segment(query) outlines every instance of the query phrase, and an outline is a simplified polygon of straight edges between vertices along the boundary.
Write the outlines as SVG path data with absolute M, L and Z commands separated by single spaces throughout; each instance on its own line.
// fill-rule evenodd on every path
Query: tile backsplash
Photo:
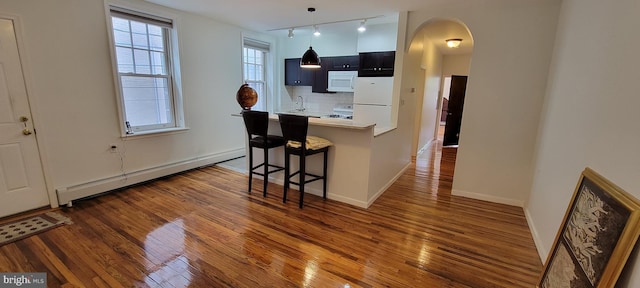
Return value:
M 307 112 L 318 112 L 324 114 L 331 114 L 336 104 L 344 103 L 353 104 L 353 93 L 348 92 L 326 93 L 313 93 L 311 90 L 311 86 L 287 86 L 287 91 L 290 97 L 290 103 L 286 103 L 286 98 L 282 104 L 282 110 L 292 110 L 300 107 L 296 103 L 298 96 L 302 96 L 304 100 L 304 106 Z

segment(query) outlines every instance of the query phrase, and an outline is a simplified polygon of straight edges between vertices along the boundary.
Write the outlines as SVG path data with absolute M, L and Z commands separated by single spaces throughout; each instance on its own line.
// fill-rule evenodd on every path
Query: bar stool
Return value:
M 263 176 L 263 197 L 266 197 L 267 193 L 268 175 L 285 169 L 284 167 L 271 164 L 269 164 L 268 151 L 269 149 L 283 146 L 285 142 L 282 136 L 268 135 L 269 113 L 262 111 L 257 111 L 247 110 L 242 112 L 242 114 L 248 135 L 249 153 L 249 179 L 248 192 L 251 193 L 252 187 L 252 179 L 253 174 Z M 264 162 L 253 167 L 253 147 L 263 149 L 264 155 Z M 263 173 L 256 171 L 256 170 L 264 166 Z M 270 168 L 275 168 L 277 169 L 270 170 Z
M 316 136 L 307 136 L 308 126 L 308 117 L 297 115 L 279 114 L 279 120 L 283 136 L 286 142 L 285 149 L 285 172 L 283 202 L 286 202 L 287 192 L 291 183 L 298 185 L 300 194 L 299 204 L 299 208 L 303 208 L 304 188 L 305 184 L 322 179 L 323 181 L 323 199 L 326 199 L 327 177 L 327 163 L 329 147 L 333 145 L 330 141 Z M 306 172 L 306 156 L 310 156 L 318 153 L 323 153 L 323 175 L 317 175 Z M 299 156 L 299 170 L 293 173 L 290 170 L 290 155 L 295 155 Z M 292 178 L 299 174 L 298 182 L 293 181 Z

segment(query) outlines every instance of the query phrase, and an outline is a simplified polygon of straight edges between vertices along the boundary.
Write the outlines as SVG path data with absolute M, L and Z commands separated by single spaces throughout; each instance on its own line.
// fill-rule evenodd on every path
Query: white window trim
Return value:
M 275 92 L 277 85 L 275 80 L 276 70 L 275 60 L 276 56 L 277 46 L 275 39 L 268 39 L 260 35 L 245 31 L 240 37 L 241 53 L 240 63 L 241 67 L 241 73 L 240 78 L 243 84 L 244 82 L 244 40 L 245 38 L 268 43 L 270 47 L 270 51 L 265 59 L 265 71 L 266 75 L 265 82 L 266 82 L 265 89 L 268 96 L 265 110 L 272 113 L 275 112 L 276 107 L 280 107 L 280 99 Z
M 177 33 L 180 19 L 177 15 L 164 12 L 157 9 L 128 2 L 113 0 L 105 0 L 104 6 L 107 28 L 112 66 L 112 70 L 117 103 L 120 134 L 121 138 L 133 138 L 139 136 L 149 137 L 150 135 L 172 133 L 178 131 L 189 130 L 185 122 L 182 89 L 179 42 Z M 130 130 L 126 126 L 123 98 L 121 89 L 120 76 L 118 72 L 117 62 L 111 12 L 112 7 L 128 10 L 144 15 L 156 16 L 160 18 L 170 19 L 173 24 L 173 28 L 169 30 L 170 34 L 169 52 L 171 60 L 168 69 L 172 69 L 173 76 L 170 85 L 173 95 L 173 100 L 175 123 L 175 127 L 160 128 L 151 130 L 139 131 L 132 134 L 126 132 Z

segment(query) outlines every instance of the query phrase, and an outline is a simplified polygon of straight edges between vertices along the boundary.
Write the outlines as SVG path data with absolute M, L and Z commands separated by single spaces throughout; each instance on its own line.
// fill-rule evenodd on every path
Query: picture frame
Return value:
M 578 288 L 591 287 L 613 287 L 617 280 L 640 234 L 640 202 L 635 198 L 588 167 L 582 172 L 548 257 L 537 285 L 538 288 L 574 287 Z

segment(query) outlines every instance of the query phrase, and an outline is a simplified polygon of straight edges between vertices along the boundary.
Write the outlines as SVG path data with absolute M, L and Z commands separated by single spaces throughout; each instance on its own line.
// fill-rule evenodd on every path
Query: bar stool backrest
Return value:
M 268 132 L 269 117 L 269 113 L 264 111 L 257 111 L 249 110 L 241 112 L 244 120 L 249 139 L 253 139 L 252 135 L 262 136 L 266 139 Z
M 285 144 L 289 141 L 295 141 L 301 143 L 301 147 L 303 151 L 306 150 L 306 138 L 308 130 L 308 117 L 299 115 L 279 114 L 279 121 L 281 128 L 283 137 L 285 140 Z

